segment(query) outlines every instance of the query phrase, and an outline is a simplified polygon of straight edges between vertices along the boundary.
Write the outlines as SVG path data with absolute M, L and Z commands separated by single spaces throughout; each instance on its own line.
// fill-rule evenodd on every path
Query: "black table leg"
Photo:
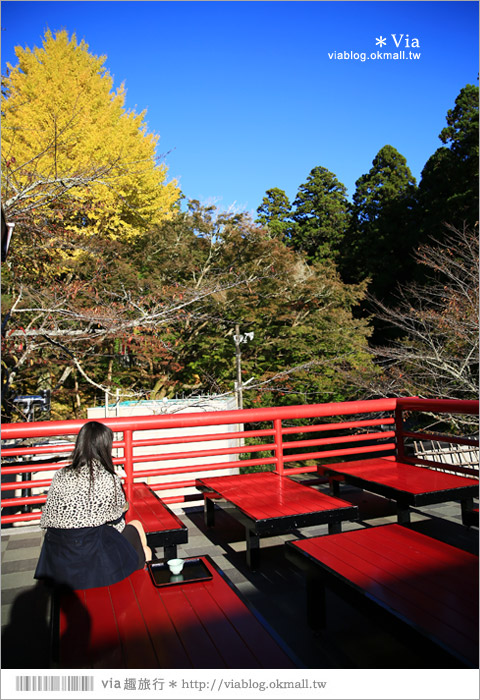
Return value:
M 470 525 L 470 514 L 474 506 L 473 501 L 473 497 L 469 497 L 461 500 L 461 504 L 462 522 L 465 525 Z
M 177 558 L 177 545 L 173 544 L 171 545 L 165 545 L 164 548 L 164 555 L 165 561 L 168 561 L 169 559 L 173 559 Z
M 342 529 L 342 522 L 340 521 L 336 521 L 334 522 L 329 522 L 328 525 L 328 535 L 341 533 Z
M 247 564 L 248 568 L 254 571 L 259 568 L 260 560 L 260 540 L 259 536 L 248 528 L 246 528 L 246 556 Z
M 204 521 L 206 527 L 210 527 L 214 526 L 215 522 L 215 505 L 212 499 L 204 495 Z
M 329 479 L 329 487 L 330 495 L 337 497 L 340 495 L 340 482 L 337 478 L 331 477 Z
M 402 525 L 410 524 L 410 510 L 408 505 L 401 503 L 397 501 L 397 522 Z

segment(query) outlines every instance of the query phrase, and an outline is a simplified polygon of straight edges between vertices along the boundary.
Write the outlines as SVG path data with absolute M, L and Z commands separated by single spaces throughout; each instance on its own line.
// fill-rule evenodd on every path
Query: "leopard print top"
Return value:
M 67 529 L 99 526 L 121 518 L 126 508 L 126 500 L 121 485 L 121 481 L 119 477 L 110 473 L 99 463 L 94 462 L 93 483 L 90 488 L 90 473 L 86 464 L 77 469 L 63 468 L 59 470 L 54 474 L 40 521 L 40 527 L 44 529 L 49 527 Z M 125 528 L 125 521 L 123 517 L 118 523 L 112 525 L 120 532 Z

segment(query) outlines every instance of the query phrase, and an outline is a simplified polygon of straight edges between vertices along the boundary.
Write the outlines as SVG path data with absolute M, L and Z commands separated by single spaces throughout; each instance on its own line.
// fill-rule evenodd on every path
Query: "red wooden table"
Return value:
M 368 610 L 381 608 L 389 617 L 418 633 L 446 651 L 467 666 L 478 668 L 478 557 L 474 555 L 397 524 L 392 524 L 346 532 L 334 535 L 301 540 L 287 543 L 287 558 L 307 572 L 307 598 L 309 622 L 314 629 L 324 626 L 326 621 L 325 598 L 325 585 L 330 585 L 334 591 L 351 599 L 356 606 L 360 603 L 366 604 Z
M 225 509 L 245 526 L 247 565 L 254 570 L 259 564 L 259 548 L 261 536 L 281 534 L 293 529 L 327 523 L 330 533 L 340 532 L 342 521 L 358 519 L 358 508 L 347 502 L 321 493 L 311 487 L 303 485 L 288 478 L 271 472 L 261 472 L 249 474 L 196 479 L 196 487 L 204 493 L 205 522 L 209 527 L 214 525 L 214 503 Z
M 177 545 L 186 543 L 188 539 L 188 529 L 182 521 L 155 493 L 145 482 L 133 483 L 133 497 L 125 517 L 127 523 L 136 519 L 141 522 L 147 535 L 148 545 L 153 548 L 163 547 L 165 559 L 175 558 L 177 554 Z
M 478 495 L 478 480 L 446 473 L 423 467 L 416 466 L 379 457 L 370 459 L 323 465 L 319 465 L 318 473 L 329 477 L 333 493 L 339 495 L 339 481 L 334 477 L 339 477 L 347 483 L 397 501 L 398 523 L 408 523 L 410 519 L 410 506 L 423 506 L 453 500 L 460 500 L 462 504 L 462 513 L 473 508 L 473 498 Z
M 59 668 L 294 668 L 299 665 L 291 653 L 264 622 L 260 620 L 212 560 L 208 556 L 201 558 L 213 576 L 210 580 L 155 587 L 146 569 L 135 572 L 129 577 L 111 586 L 66 593 L 60 599 L 57 610 L 58 649 L 56 654 Z

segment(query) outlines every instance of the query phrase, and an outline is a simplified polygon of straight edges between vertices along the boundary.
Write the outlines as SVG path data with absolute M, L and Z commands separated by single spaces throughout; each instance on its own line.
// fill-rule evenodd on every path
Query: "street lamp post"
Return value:
M 253 332 L 242 334 L 240 332 L 239 324 L 235 324 L 235 333 L 233 337 L 235 344 L 236 375 L 235 389 L 237 398 L 237 409 L 243 409 L 243 391 L 241 371 L 241 343 L 245 343 L 249 340 L 252 340 L 254 336 Z
M 34 422 L 35 418 L 36 409 L 43 411 L 50 411 L 51 394 L 50 390 L 41 390 L 38 395 L 34 395 L 16 396 L 13 401 L 23 413 L 26 419 L 26 422 Z M 24 472 L 22 475 L 22 481 L 31 481 L 32 476 L 32 472 Z M 32 493 L 31 487 L 26 489 L 22 489 L 21 493 L 22 497 L 30 497 Z M 23 513 L 31 512 L 31 506 L 27 505 L 23 505 L 21 509 Z

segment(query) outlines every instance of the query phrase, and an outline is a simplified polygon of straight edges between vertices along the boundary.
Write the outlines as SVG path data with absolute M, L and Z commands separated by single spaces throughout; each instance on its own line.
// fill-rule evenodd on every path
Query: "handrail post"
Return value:
M 277 459 L 276 469 L 275 470 L 277 474 L 283 475 L 284 471 L 283 446 L 282 423 L 281 419 L 278 418 L 274 420 L 275 440 L 275 455 Z
M 124 455 L 125 461 L 124 463 L 126 475 L 126 480 L 125 484 L 126 488 L 126 497 L 129 504 L 132 500 L 133 496 L 133 431 L 130 429 L 124 429 Z
M 397 450 L 396 448 L 397 456 L 396 454 L 398 460 L 401 461 L 405 458 L 405 450 L 403 430 L 403 417 L 402 408 L 401 404 L 397 400 L 395 408 L 395 427 Z

